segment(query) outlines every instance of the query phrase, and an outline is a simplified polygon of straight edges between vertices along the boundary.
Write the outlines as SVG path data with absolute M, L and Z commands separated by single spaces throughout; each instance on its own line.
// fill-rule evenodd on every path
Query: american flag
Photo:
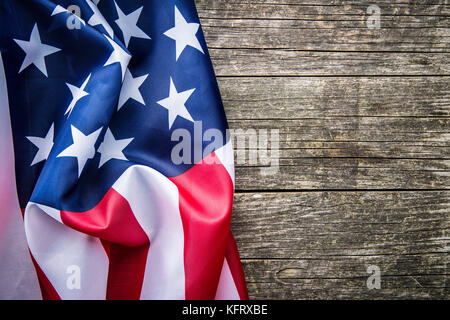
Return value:
M 247 291 L 236 244 L 230 231 L 230 224 L 234 186 L 234 171 L 231 142 L 226 133 L 228 127 L 216 79 L 193 0 L 0 0 L 0 258 L 0 298 L 37 298 L 37 282 L 43 299 L 248 299 Z M 183 161 L 174 161 L 174 153 L 181 143 L 188 147 L 179 153 Z M 207 132 L 219 133 L 214 140 Z

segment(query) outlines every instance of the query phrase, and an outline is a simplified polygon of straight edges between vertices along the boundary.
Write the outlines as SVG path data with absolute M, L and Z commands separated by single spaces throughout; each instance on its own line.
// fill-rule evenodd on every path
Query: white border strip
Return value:
M 29 254 L 26 240 L 21 212 L 17 195 L 15 173 L 14 156 L 14 152 L 10 119 L 6 79 L 1 52 L 0 55 L 0 153 L 1 157 L 0 166 L 0 278 L 0 299 L 40 299 L 41 295 L 36 273 Z

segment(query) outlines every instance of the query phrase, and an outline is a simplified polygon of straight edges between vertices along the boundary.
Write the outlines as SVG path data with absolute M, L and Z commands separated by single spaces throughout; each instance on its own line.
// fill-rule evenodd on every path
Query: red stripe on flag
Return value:
M 110 262 L 108 274 L 108 280 L 106 298 L 108 300 L 139 300 L 141 292 L 145 269 L 146 261 L 149 247 L 149 243 L 138 247 L 129 247 L 110 242 L 109 254 Z
M 186 299 L 214 299 L 223 264 L 229 231 L 231 217 L 233 194 L 233 184 L 229 174 L 213 152 L 203 160 L 207 163 L 195 165 L 189 170 L 179 176 L 170 179 L 178 188 L 180 196 L 180 211 L 183 224 L 185 244 L 184 253 L 186 291 Z
M 104 249 L 106 254 L 108 257 L 109 260 L 110 258 L 110 242 L 106 241 L 107 240 L 100 239 L 100 241 Z
M 141 291 L 144 275 L 147 255 L 150 243 L 148 238 L 136 219 L 127 200 L 114 189 L 110 189 L 97 206 L 90 210 L 80 213 L 61 211 L 61 218 L 64 224 L 78 231 L 100 238 L 103 246 L 109 258 L 109 266 L 106 299 L 139 299 Z
M 148 238 L 136 219 L 127 200 L 114 189 L 110 189 L 105 195 L 98 205 L 92 209 L 84 212 L 75 212 L 61 211 L 61 219 L 64 224 L 76 230 L 107 241 L 129 246 L 139 246 L 148 243 Z

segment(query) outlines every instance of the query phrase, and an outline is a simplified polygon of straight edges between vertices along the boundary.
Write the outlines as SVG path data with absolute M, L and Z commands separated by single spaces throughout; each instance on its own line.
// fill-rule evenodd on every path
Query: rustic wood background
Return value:
M 402 0 L 351 1 L 299 0 L 195 0 L 214 65 L 231 128 L 280 129 L 280 171 L 275 176 L 261 176 L 259 166 L 241 165 L 236 168 L 237 183 L 232 228 L 238 243 L 251 299 L 414 298 L 450 298 L 449 270 L 450 164 L 450 19 L 450 6 L 447 0 L 416 1 Z M 381 7 L 381 30 L 367 29 L 367 10 L 372 3 Z M 367 267 L 376 264 L 381 270 L 381 289 L 367 289 Z

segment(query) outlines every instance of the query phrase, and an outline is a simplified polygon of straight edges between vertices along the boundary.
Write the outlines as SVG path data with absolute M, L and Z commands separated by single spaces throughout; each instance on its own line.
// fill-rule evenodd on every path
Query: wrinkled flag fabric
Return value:
M 189 299 L 248 299 L 245 280 L 236 244 L 230 230 L 234 183 L 233 152 L 226 119 L 211 61 L 193 0 L 59 0 L 0 0 L 0 183 L 0 299 Z

